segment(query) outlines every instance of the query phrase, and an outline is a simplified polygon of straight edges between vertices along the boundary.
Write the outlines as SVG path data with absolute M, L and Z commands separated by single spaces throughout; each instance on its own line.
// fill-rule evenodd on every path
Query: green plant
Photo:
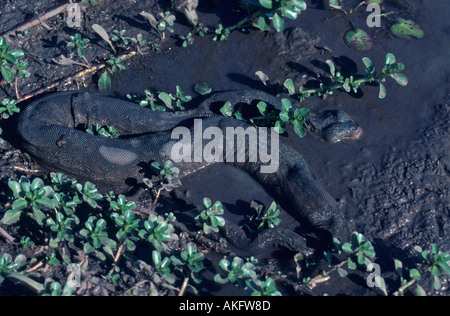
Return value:
M 160 92 L 158 95 L 159 99 L 162 100 L 167 107 L 168 108 L 175 111 L 178 110 L 185 110 L 185 109 L 182 105 L 182 103 L 188 102 L 192 100 L 192 97 L 190 96 L 185 95 L 180 86 L 176 85 L 176 91 L 175 95 L 164 93 L 166 92 Z M 172 103 L 172 102 L 175 102 L 175 108 Z
M 113 127 L 111 126 L 102 126 L 98 123 L 95 123 L 97 124 L 91 126 L 91 128 L 87 129 L 86 132 L 92 135 L 99 136 L 101 136 L 109 138 L 119 138 L 120 136 L 119 132 Z
M 230 30 L 224 28 L 222 24 L 219 24 L 217 28 L 215 30 L 215 35 L 213 39 L 213 41 L 223 41 L 227 40 L 230 34 Z
M 162 165 L 158 162 L 152 162 L 150 165 L 153 173 L 159 177 L 158 181 L 154 183 L 148 179 L 144 179 L 146 185 L 150 188 L 158 188 L 158 190 L 165 190 L 169 192 L 178 187 L 181 186 L 181 181 L 178 179 L 180 171 L 177 167 L 173 166 L 173 162 L 169 160 Z
M 103 195 L 100 194 L 94 184 L 90 182 L 85 182 L 85 184 L 83 185 L 79 183 L 75 183 L 75 187 L 77 191 L 81 194 L 83 201 L 93 208 L 100 208 L 100 207 L 97 202 L 98 201 L 103 199 Z
M 401 287 L 393 295 L 403 295 L 410 286 L 416 284 L 416 294 L 420 296 L 425 296 L 426 292 L 417 282 L 422 280 L 423 276 L 430 273 L 434 281 L 434 289 L 439 291 L 442 287 L 441 278 L 442 274 L 450 275 L 450 254 L 446 252 L 444 253 L 440 252 L 438 245 L 434 244 L 431 244 L 431 250 L 424 251 L 421 247 L 417 246 L 414 249 L 418 255 L 419 262 L 422 266 L 422 272 L 415 268 L 409 270 L 409 280 L 405 278 L 404 274 L 403 263 L 399 260 L 395 258 L 395 269 L 400 278 Z
M 372 258 L 375 256 L 375 252 L 371 242 L 365 240 L 365 237 L 361 234 L 357 232 L 353 232 L 351 235 L 350 242 L 343 244 L 341 250 L 348 254 L 347 263 L 348 268 L 352 270 L 357 268 L 358 265 L 363 267 L 365 269 L 370 262 L 370 258 Z
M 159 14 L 160 19 L 157 24 L 157 29 L 160 31 L 164 31 L 166 30 L 172 33 L 174 32 L 173 27 L 176 17 L 173 15 L 168 11 Z
M 304 0 L 269 0 L 249 1 L 245 1 L 249 8 L 255 7 L 256 11 L 251 14 L 247 17 L 243 19 L 235 25 L 227 28 L 227 31 L 233 31 L 233 30 L 241 27 L 247 23 L 257 18 L 258 18 L 257 22 L 252 25 L 255 27 L 263 31 L 267 31 L 271 24 L 277 32 L 281 32 L 285 26 L 284 18 L 295 20 L 301 13 L 308 8 Z M 269 17 L 271 17 L 272 22 L 271 23 Z
M 268 111 L 268 104 L 262 101 L 257 104 L 257 107 L 261 115 L 257 117 L 253 117 L 248 120 L 257 126 L 274 126 L 275 132 L 282 134 L 285 132 L 287 125 L 293 125 L 295 133 L 302 138 L 306 135 L 306 131 L 304 125 L 310 115 L 310 111 L 305 108 L 294 109 L 290 100 L 286 98 L 281 99 L 282 111 L 276 110 L 272 111 Z M 223 116 L 234 117 L 237 119 L 242 120 L 242 114 L 240 110 L 233 112 L 232 106 L 230 102 L 226 102 L 220 110 Z M 288 83 L 292 83 L 293 88 L 293 84 L 289 78 L 284 85 L 289 87 Z M 289 91 L 294 91 L 289 88 Z
M 48 265 L 55 267 L 59 266 L 60 262 L 61 261 L 57 258 L 56 253 L 53 252 L 50 256 L 51 257 L 47 257 L 45 258 L 46 260 Z
M 365 66 L 365 74 L 352 76 L 345 78 L 336 68 L 334 64 L 330 59 L 326 61 L 329 68 L 330 77 L 322 80 L 317 81 L 318 88 L 308 88 L 302 85 L 297 92 L 291 79 L 287 79 L 282 87 L 278 86 L 273 86 L 277 91 L 286 92 L 296 99 L 301 102 L 313 95 L 323 97 L 333 94 L 335 90 L 342 89 L 348 93 L 352 91 L 356 93 L 362 84 L 375 84 L 379 86 L 379 98 L 383 100 L 386 96 L 386 90 L 385 86 L 386 78 L 390 77 L 396 81 L 399 85 L 404 86 L 408 85 L 408 80 L 406 76 L 401 73 L 405 68 L 404 64 L 396 61 L 394 54 L 388 53 L 386 56 L 385 64 L 380 75 L 375 71 L 375 67 L 372 61 L 366 57 L 362 59 Z M 259 77 L 267 86 L 268 82 L 267 76 L 263 73 L 259 71 Z
M 70 242 L 74 242 L 74 229 L 76 221 L 74 218 L 69 217 L 65 218 L 63 214 L 58 211 L 55 216 L 55 219 L 51 218 L 47 218 L 46 223 L 50 228 L 52 232 L 56 233 L 55 237 L 50 238 L 49 245 L 52 249 L 58 247 L 59 242 L 66 241 Z
M 56 204 L 53 198 L 54 190 L 49 186 L 44 185 L 43 179 L 36 178 L 31 182 L 27 177 L 21 177 L 18 181 L 12 180 L 8 182 L 8 187 L 12 190 L 14 200 L 12 204 L 12 209 L 6 212 L 2 220 L 3 223 L 9 225 L 17 222 L 24 210 L 31 210 L 31 214 L 29 214 L 38 224 L 42 226 L 47 216 L 41 211 L 42 207 L 51 208 L 55 208 Z
M 67 47 L 70 48 L 74 49 L 75 51 L 70 54 L 71 59 L 72 58 L 76 56 L 82 59 L 83 59 L 86 64 L 87 67 L 90 67 L 90 63 L 88 61 L 85 56 L 91 48 L 91 47 L 87 45 L 91 42 L 88 38 L 83 38 L 81 34 L 77 33 L 73 36 L 70 36 L 70 41 L 67 42 Z
M 113 250 L 117 247 L 117 243 L 109 237 L 106 231 L 107 222 L 103 219 L 99 219 L 94 216 L 90 216 L 85 223 L 85 228 L 80 231 L 80 235 L 86 240 L 83 247 L 84 252 L 87 254 L 93 253 L 96 257 L 103 261 L 107 258 L 103 253 L 106 253 L 113 257 Z M 99 249 L 103 249 L 102 253 Z
M 122 43 L 127 46 L 130 44 L 132 38 L 125 36 L 126 32 L 126 30 L 119 30 L 121 31 L 115 30 L 114 29 L 111 35 L 111 40 L 114 42 L 118 42 Z
M 251 282 L 249 285 L 253 290 L 252 296 L 281 296 L 281 293 L 277 290 L 275 282 L 272 278 L 268 278 L 264 281 L 256 280 L 255 283 L 256 287 L 251 285 Z
M 111 79 L 110 75 L 114 74 L 114 73 L 122 71 L 126 69 L 126 66 L 121 62 L 123 62 L 123 58 L 111 55 L 110 57 L 111 58 L 106 61 L 109 66 L 108 66 L 100 77 L 98 83 L 98 85 L 106 90 L 110 90 L 111 88 Z
M 45 293 L 41 295 L 44 296 L 49 296 L 58 297 L 73 296 L 77 288 L 68 282 L 67 281 L 63 288 L 60 283 L 51 279 L 46 279 L 44 283 L 44 285 Z
M 7 253 L 4 253 L 0 259 L 0 284 L 2 284 L 6 277 L 12 273 L 17 271 L 19 269 L 25 264 L 26 258 L 24 255 L 19 255 L 13 260 L 12 256 Z
M 194 41 L 194 39 L 191 32 L 186 35 L 187 36 L 179 35 L 179 37 L 181 41 L 181 46 L 185 48 L 191 45 L 193 45 Z
M 221 276 L 219 273 L 214 276 L 214 281 L 220 284 L 224 284 L 231 283 L 239 285 L 244 288 L 250 285 L 253 281 L 257 279 L 255 268 L 254 264 L 239 257 L 234 257 L 232 261 L 228 260 L 230 259 L 225 257 L 219 262 L 219 266 L 225 274 L 225 276 Z
M 392 25 L 391 24 L 390 30 L 396 37 L 409 40 L 413 37 L 419 39 L 423 37 L 424 33 L 420 26 L 413 21 L 400 18 Z
M 159 251 L 155 250 L 153 251 L 152 252 L 152 256 L 153 266 L 155 269 L 154 276 L 153 274 L 153 279 L 156 283 L 160 284 L 164 284 L 166 282 L 172 285 L 175 281 L 175 277 L 171 270 L 171 266 L 170 268 L 172 262 L 170 258 L 166 257 L 162 258 L 161 254 Z
M 187 245 L 186 251 L 181 252 L 180 256 L 183 261 L 183 263 L 188 269 L 190 273 L 190 277 L 195 283 L 199 284 L 202 280 L 202 279 L 199 273 L 205 269 L 204 262 L 205 258 L 203 254 L 198 252 L 197 248 L 192 242 Z
M 254 222 L 258 225 L 256 230 L 259 232 L 268 228 L 274 228 L 279 225 L 281 221 L 278 217 L 280 213 L 280 211 L 277 207 L 276 203 L 274 202 L 270 205 L 266 212 L 264 209 L 264 205 L 259 204 L 253 200 L 251 204 L 254 216 L 249 220 Z
M 31 238 L 26 236 L 22 236 L 20 242 L 21 246 L 25 249 L 26 249 L 35 245 L 35 244 L 31 239 Z
M 134 240 L 139 239 L 139 226 L 141 221 L 138 217 L 136 220 L 133 210 L 137 205 L 131 201 L 127 201 L 125 195 L 119 195 L 116 201 L 111 201 L 110 204 L 111 209 L 115 211 L 111 214 L 111 218 L 119 229 L 116 235 L 117 239 L 121 241 L 126 246 L 129 251 L 134 251 L 136 247 Z
M 82 0 L 83 3 L 87 3 L 91 2 L 92 4 L 97 5 L 98 4 L 100 0 Z
M 20 112 L 20 108 L 16 106 L 16 100 L 12 99 L 13 100 L 7 99 L 3 99 L 1 103 L 0 110 L 1 118 L 3 119 L 7 119 L 15 113 L 19 113 Z
M 143 222 L 144 229 L 139 230 L 139 236 L 143 239 L 147 240 L 154 246 L 156 250 L 161 251 L 170 249 L 166 243 L 177 238 L 177 236 L 173 233 L 174 231 L 173 225 L 169 223 L 173 218 L 173 214 L 169 214 L 169 219 L 166 219 L 161 216 L 158 216 L 152 213 L 147 220 Z
M 219 227 L 223 227 L 225 224 L 225 220 L 221 216 L 224 212 L 222 203 L 220 201 L 216 201 L 213 205 L 209 198 L 203 198 L 203 205 L 205 209 L 194 219 L 203 219 L 203 230 L 205 234 L 210 234 L 212 231 L 217 233 L 219 231 Z
M 19 75 L 22 77 L 26 77 L 30 75 L 30 74 L 26 69 L 28 65 L 26 62 L 20 62 L 25 56 L 24 52 L 20 50 L 10 50 L 10 47 L 5 38 L 0 37 L 0 73 L 7 83 L 12 83 L 16 77 L 17 72 L 19 69 Z

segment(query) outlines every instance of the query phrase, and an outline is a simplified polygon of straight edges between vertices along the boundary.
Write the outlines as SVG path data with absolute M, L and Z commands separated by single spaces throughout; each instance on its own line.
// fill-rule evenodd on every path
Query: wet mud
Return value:
M 426 36 L 419 40 L 404 40 L 392 37 L 383 28 L 367 29 L 375 38 L 373 50 L 364 53 L 356 52 L 345 45 L 341 39 L 350 26 L 346 17 L 323 9 L 320 1 L 312 1 L 307 11 L 295 21 L 289 21 L 283 33 L 253 31 L 233 32 L 226 42 L 212 42 L 210 37 L 196 37 L 193 46 L 181 49 L 176 35 L 169 35 L 168 40 L 161 45 L 162 53 L 134 57 L 126 62 L 127 70 L 113 76 L 112 91 L 102 93 L 122 98 L 128 93 L 143 94 L 143 90 L 174 92 L 178 84 L 186 94 L 196 97 L 195 83 L 207 82 L 216 91 L 243 89 L 267 89 L 255 75 L 255 71 L 264 71 L 273 83 L 291 78 L 297 85 L 325 73 L 320 63 L 332 58 L 342 64 L 345 72 L 363 74 L 362 57 L 370 57 L 380 72 L 387 52 L 393 53 L 406 66 L 405 73 L 410 81 L 406 87 L 401 87 L 392 80 L 386 83 L 387 97 L 380 101 L 377 87 L 365 86 L 360 94 L 352 95 L 339 91 L 325 99 L 311 97 L 301 104 L 315 113 L 328 109 L 342 109 L 361 125 L 364 131 L 362 139 L 331 144 L 311 134 L 302 139 L 297 138 L 291 129 L 285 139 L 302 154 L 315 178 L 338 200 L 345 211 L 348 232 L 358 231 L 374 244 L 379 263 L 391 269 L 394 258 L 407 260 L 416 245 L 426 248 L 435 242 L 445 251 L 450 251 L 450 143 L 449 139 L 450 127 L 450 23 L 443 7 L 448 9 L 447 0 L 410 0 L 411 15 L 423 28 Z M 199 208 L 204 196 L 222 201 L 234 222 L 240 223 L 251 199 L 270 205 L 272 199 L 251 177 L 231 168 L 212 167 L 184 181 L 180 196 Z M 64 52 L 63 41 L 75 31 L 65 27 L 61 16 L 48 21 L 51 31 L 39 27 L 31 30 L 29 37 L 18 40 L 14 47 L 24 50 L 30 61 L 31 78 L 19 82 L 24 94 L 80 70 L 77 66 L 65 67 L 53 64 L 50 60 Z M 155 41 L 157 36 L 150 31 L 146 22 L 137 16 L 143 9 L 156 14 L 166 8 L 163 2 L 149 1 L 105 1 L 108 9 L 92 6 L 87 9 L 81 32 L 95 43 L 88 56 L 93 62 L 105 59 L 104 42 L 98 39 L 89 26 L 97 22 L 109 30 L 126 28 L 128 37 L 143 32 Z M 0 33 L 59 2 L 41 0 L 30 5 L 25 1 L 6 1 L 0 15 Z M 220 21 L 229 26 L 245 14 L 233 1 L 223 1 L 217 6 L 201 3 L 198 12 L 201 20 L 212 26 Z M 2 144 L 1 176 L 4 180 L 21 174 L 11 167 L 17 165 L 27 169 L 38 168 L 20 152 L 7 143 Z M 373 294 L 358 283 L 346 279 L 343 284 L 332 282 L 318 287 L 326 293 L 354 295 Z M 262 258 L 284 264 L 284 269 L 295 269 L 288 254 L 279 250 L 270 249 L 257 254 Z M 99 91 L 95 75 L 83 81 L 59 89 L 81 88 L 91 91 Z M 189 29 L 183 17 L 178 16 L 174 34 L 187 34 Z M 282 221 L 287 228 L 298 229 L 299 223 L 283 214 Z M 12 87 L 2 86 L 0 99 L 14 96 Z M 445 278 L 443 289 L 435 294 L 449 295 Z M 364 25 L 363 14 L 353 17 L 359 25 Z M 219 290 L 212 285 L 203 292 Z

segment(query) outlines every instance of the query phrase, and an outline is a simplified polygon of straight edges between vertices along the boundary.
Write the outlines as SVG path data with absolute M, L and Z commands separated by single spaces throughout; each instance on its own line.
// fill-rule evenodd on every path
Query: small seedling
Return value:
M 249 8 L 255 7 L 257 10 L 233 26 L 226 28 L 229 32 L 242 27 L 249 22 L 257 18 L 257 23 L 253 23 L 253 26 L 263 31 L 269 30 L 271 24 L 277 32 L 283 31 L 285 27 L 285 23 L 284 18 L 293 20 L 297 19 L 301 12 L 308 8 L 304 0 L 267 0 L 251 1 L 247 0 L 245 2 Z
M 219 262 L 219 266 L 225 274 L 225 276 L 221 276 L 219 273 L 214 276 L 214 281 L 220 284 L 225 284 L 230 283 L 234 284 L 239 285 L 244 288 L 249 286 L 253 281 L 257 279 L 255 268 L 254 264 L 239 257 L 234 257 L 232 261 L 225 257 Z
M 111 55 L 110 58 L 106 62 L 108 65 L 103 73 L 100 77 L 98 83 L 99 86 L 106 90 L 110 90 L 111 88 L 111 79 L 110 74 L 112 75 L 113 74 L 122 71 L 126 69 L 126 66 L 121 62 L 123 62 L 123 58 L 118 57 Z
M 106 232 L 106 228 L 107 222 L 103 219 L 99 219 L 94 216 L 90 216 L 85 224 L 85 229 L 80 230 L 80 235 L 87 240 L 83 247 L 84 252 L 87 254 L 93 253 L 96 257 L 103 261 L 106 260 L 106 256 L 103 254 L 105 253 L 113 257 L 113 250 L 117 248 L 117 243 L 113 240 L 108 237 L 108 233 Z M 102 248 L 103 252 L 100 251 Z
M 25 56 L 24 52 L 20 50 L 10 50 L 10 47 L 5 38 L 0 37 L 0 73 L 7 83 L 12 83 L 16 77 L 18 69 L 21 77 L 26 77 L 30 75 L 26 68 L 29 65 L 25 62 L 20 62 Z
M 173 225 L 169 223 L 169 221 L 165 219 L 161 216 L 157 216 L 152 213 L 147 220 L 143 223 L 144 229 L 139 230 L 139 236 L 143 239 L 147 240 L 154 246 L 156 250 L 161 251 L 170 249 L 166 243 L 177 238 L 177 236 L 173 233 L 174 231 Z M 173 214 L 169 217 L 173 219 Z
M 56 236 L 51 238 L 49 244 L 50 248 L 57 248 L 59 243 L 65 241 L 70 242 L 74 242 L 74 229 L 76 222 L 74 218 L 68 217 L 66 219 L 62 213 L 58 212 L 55 216 L 55 219 L 51 218 L 47 218 L 46 223 L 50 228 L 52 232 L 56 233 Z
M 194 219 L 203 219 L 203 232 L 210 235 L 211 231 L 215 232 L 219 232 L 219 228 L 225 226 L 225 220 L 221 216 L 224 212 L 222 203 L 220 201 L 216 201 L 213 205 L 209 198 L 203 198 L 203 205 L 205 209 Z
M 19 113 L 20 112 L 20 108 L 16 106 L 16 100 L 12 99 L 13 100 L 7 99 L 3 99 L 1 103 L 0 110 L 1 118 L 3 119 L 7 119 L 15 113 Z
M 70 283 L 71 282 L 66 282 L 66 283 L 63 288 L 60 283 L 56 281 L 50 279 L 46 279 L 44 284 L 45 292 L 42 296 L 62 297 L 73 296 L 77 288 Z
M 274 201 L 267 210 L 268 211 L 264 211 L 264 206 L 254 201 L 251 202 L 251 207 L 255 215 L 249 220 L 254 222 L 258 225 L 257 227 L 257 231 L 260 232 L 263 230 L 270 228 L 274 228 L 278 226 L 282 221 L 278 218 L 280 211 L 277 207 L 276 203 Z
M 122 43 L 126 46 L 130 45 L 131 39 L 132 38 L 125 36 L 126 32 L 126 30 L 122 30 L 118 31 L 119 30 L 114 30 L 111 35 L 110 37 L 112 41 L 113 42 L 117 42 Z
M 13 180 L 8 182 L 8 185 L 12 192 L 14 200 L 12 204 L 12 209 L 6 212 L 2 220 L 3 223 L 8 225 L 16 223 L 19 220 L 22 213 L 27 210 L 32 212 L 26 214 L 29 215 L 40 225 L 42 226 L 46 217 L 42 210 L 43 207 L 48 208 L 55 208 L 56 204 L 53 198 L 54 190 L 49 186 L 44 185 L 43 179 L 36 178 L 31 182 L 27 177 L 21 177 L 18 182 Z
M 120 135 L 116 129 L 114 127 L 110 126 L 101 126 L 100 124 L 96 123 L 96 124 L 91 126 L 91 128 L 87 129 L 86 132 L 92 135 L 99 136 L 101 136 L 114 139 L 120 137 Z
M 87 182 L 83 185 L 79 183 L 76 183 L 75 186 L 78 192 L 81 194 L 83 201 L 93 208 L 100 208 L 100 207 L 97 202 L 98 201 L 103 199 L 103 197 L 98 191 L 95 185 L 90 182 Z
M 198 252 L 197 247 L 192 243 L 188 243 L 186 251 L 181 252 L 180 256 L 183 262 L 182 264 L 186 266 L 190 273 L 190 277 L 195 283 L 199 284 L 202 280 L 202 279 L 199 273 L 205 269 L 204 262 L 205 258 L 203 254 Z
M 165 92 L 161 92 L 158 94 L 158 98 L 164 103 L 166 107 L 174 111 L 181 110 L 181 111 L 185 110 L 184 106 L 182 104 L 186 102 L 192 101 L 192 97 L 190 96 L 185 95 L 180 86 L 176 85 L 176 93 L 175 95 L 169 94 Z M 174 102 L 175 106 L 171 103 Z
M 178 179 L 180 171 L 177 167 L 173 166 L 173 162 L 169 160 L 162 165 L 158 162 L 151 162 L 150 166 L 154 174 L 159 177 L 159 180 L 153 183 L 149 179 L 145 179 L 146 185 L 150 188 L 158 188 L 158 190 L 165 190 L 171 192 L 175 188 L 181 186 L 181 181 Z
M 215 30 L 215 36 L 213 37 L 213 41 L 224 41 L 228 39 L 230 32 L 229 30 L 224 28 L 222 24 L 219 24 L 217 28 Z
M 12 256 L 7 253 L 4 253 L 0 259 L 0 284 L 2 284 L 6 277 L 12 273 L 17 271 L 19 269 L 24 265 L 26 261 L 26 257 L 23 255 L 19 255 L 13 260 Z
M 180 35 L 179 37 L 181 41 L 181 46 L 185 48 L 191 45 L 193 45 L 194 41 L 194 39 L 192 35 L 192 33 L 189 33 L 185 36 Z
M 136 206 L 135 202 L 130 201 L 126 201 L 126 197 L 123 195 L 119 195 L 116 201 L 111 201 L 110 204 L 111 209 L 115 211 L 111 214 L 111 218 L 119 229 L 119 230 L 116 234 L 117 239 L 121 241 L 126 246 L 129 251 L 134 251 L 136 247 L 134 240 L 139 239 L 139 231 L 140 219 L 135 217 L 133 210 Z
M 30 237 L 22 236 L 20 242 L 21 246 L 25 249 L 30 248 L 28 247 L 33 247 L 35 244 L 31 239 Z
M 86 64 L 87 67 L 90 67 L 90 63 L 88 61 L 85 56 L 87 53 L 91 48 L 91 47 L 87 45 L 91 42 L 88 38 L 83 38 L 81 34 L 77 33 L 73 36 L 70 36 L 70 41 L 67 42 L 67 47 L 70 48 L 74 49 L 75 51 L 70 54 L 71 59 L 72 58 L 76 56 L 83 59 Z

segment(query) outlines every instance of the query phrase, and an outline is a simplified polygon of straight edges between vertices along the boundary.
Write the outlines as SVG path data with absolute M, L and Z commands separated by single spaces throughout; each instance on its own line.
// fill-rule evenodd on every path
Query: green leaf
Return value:
M 420 273 L 417 269 L 411 269 L 410 272 L 410 277 L 419 281 L 420 281 L 422 277 Z
M 419 296 L 427 296 L 426 291 L 419 285 L 417 285 L 416 288 L 416 295 Z
M 7 65 L 3 65 L 0 67 L 1 73 L 3 77 L 7 83 L 12 83 L 14 80 L 15 71 L 8 66 Z
M 40 210 L 35 208 L 33 208 L 33 217 L 40 226 L 42 226 L 44 223 L 44 221 L 46 218 L 45 214 Z
M 295 94 L 295 87 L 293 82 L 292 79 L 287 79 L 284 83 L 284 87 L 287 89 L 289 94 L 291 95 Z
M 13 210 L 8 210 L 4 215 L 2 221 L 2 223 L 6 225 L 10 225 L 14 224 L 19 221 L 22 211 L 15 209 L 11 209 Z
M 327 63 L 329 67 L 330 73 L 332 76 L 333 78 L 335 75 L 336 71 L 334 63 L 330 60 L 327 60 L 326 63 Z
M 277 132 L 279 134 L 283 134 L 285 131 L 286 127 L 285 123 L 279 120 L 277 120 L 274 127 L 275 132 Z
M 28 207 L 28 202 L 24 199 L 21 198 L 16 200 L 13 203 L 13 210 L 20 210 L 24 209 Z
M 260 18 L 259 16 L 257 23 L 252 25 L 256 26 L 255 27 L 262 31 L 266 31 L 270 29 L 270 27 L 267 22 L 266 19 L 266 17 L 261 16 Z
M 301 138 L 305 137 L 306 133 L 305 127 L 304 129 L 302 122 L 301 124 L 298 120 L 295 120 L 294 123 L 294 130 L 297 135 Z
M 257 107 L 261 115 L 265 116 L 267 113 L 267 103 L 266 103 L 262 101 L 260 101 L 257 105 Z
M 272 1 L 273 0 L 259 0 L 260 3 L 263 7 L 267 9 L 271 9 L 273 8 Z
M 233 115 L 233 111 L 231 102 L 227 101 L 224 105 L 220 110 L 221 114 L 226 117 L 231 117 Z
M 395 64 L 396 60 L 395 56 L 391 53 L 388 53 L 386 56 L 386 60 L 385 64 L 387 65 L 391 65 Z
M 168 94 L 164 92 L 160 92 L 158 95 L 159 99 L 164 102 L 164 103 L 169 109 L 173 109 L 172 103 L 172 99 L 169 94 Z
M 111 79 L 109 75 L 107 70 L 106 69 L 99 79 L 98 84 L 99 86 L 108 91 L 111 90 Z
M 385 98 L 387 94 L 386 89 L 383 83 L 380 82 L 379 85 L 379 99 L 383 99 Z
M 280 17 L 276 12 L 273 17 L 273 25 L 275 29 L 279 32 L 283 31 L 284 27 L 284 21 L 282 17 Z
M 403 74 L 399 73 L 395 73 L 390 75 L 398 84 L 402 86 L 406 86 L 408 84 L 408 80 L 406 76 Z

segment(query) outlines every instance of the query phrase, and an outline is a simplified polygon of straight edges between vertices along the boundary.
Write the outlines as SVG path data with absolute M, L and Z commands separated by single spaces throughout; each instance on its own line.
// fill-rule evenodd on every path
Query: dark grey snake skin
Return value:
M 209 108 L 213 103 L 229 101 L 233 104 L 242 103 L 250 103 L 254 100 L 264 101 L 281 110 L 281 104 L 278 98 L 260 91 L 250 90 L 219 93 L 207 99 L 196 109 L 183 112 L 154 112 L 130 102 L 97 94 L 78 91 L 61 92 L 40 98 L 32 103 L 20 114 L 18 131 L 22 139 L 22 147 L 39 163 L 53 170 L 58 170 L 84 180 L 112 185 L 135 184 L 140 182 L 143 177 L 142 165 L 154 161 L 163 162 L 170 159 L 170 149 L 175 141 L 171 139 L 171 132 L 174 127 L 183 125 L 193 130 L 192 122 L 194 118 L 202 118 L 203 130 L 210 126 L 220 127 L 224 132 L 226 127 L 248 127 L 249 123 L 213 114 Z M 235 162 L 230 164 L 246 171 L 262 184 L 267 191 L 273 195 L 282 206 L 298 219 L 307 220 L 310 225 L 330 232 L 332 236 L 341 237 L 344 230 L 344 215 L 337 203 L 312 176 L 304 160 L 300 154 L 280 139 L 279 172 L 264 174 L 260 172 L 261 162 Z M 308 253 L 312 250 L 307 247 L 304 239 L 293 232 L 282 229 L 273 229 L 265 232 L 253 241 L 240 245 L 251 249 L 274 242 L 300 252 Z M 114 139 L 89 135 L 82 130 L 96 123 L 114 126 L 123 137 Z M 180 163 L 175 165 L 180 169 L 181 178 L 213 163 Z

